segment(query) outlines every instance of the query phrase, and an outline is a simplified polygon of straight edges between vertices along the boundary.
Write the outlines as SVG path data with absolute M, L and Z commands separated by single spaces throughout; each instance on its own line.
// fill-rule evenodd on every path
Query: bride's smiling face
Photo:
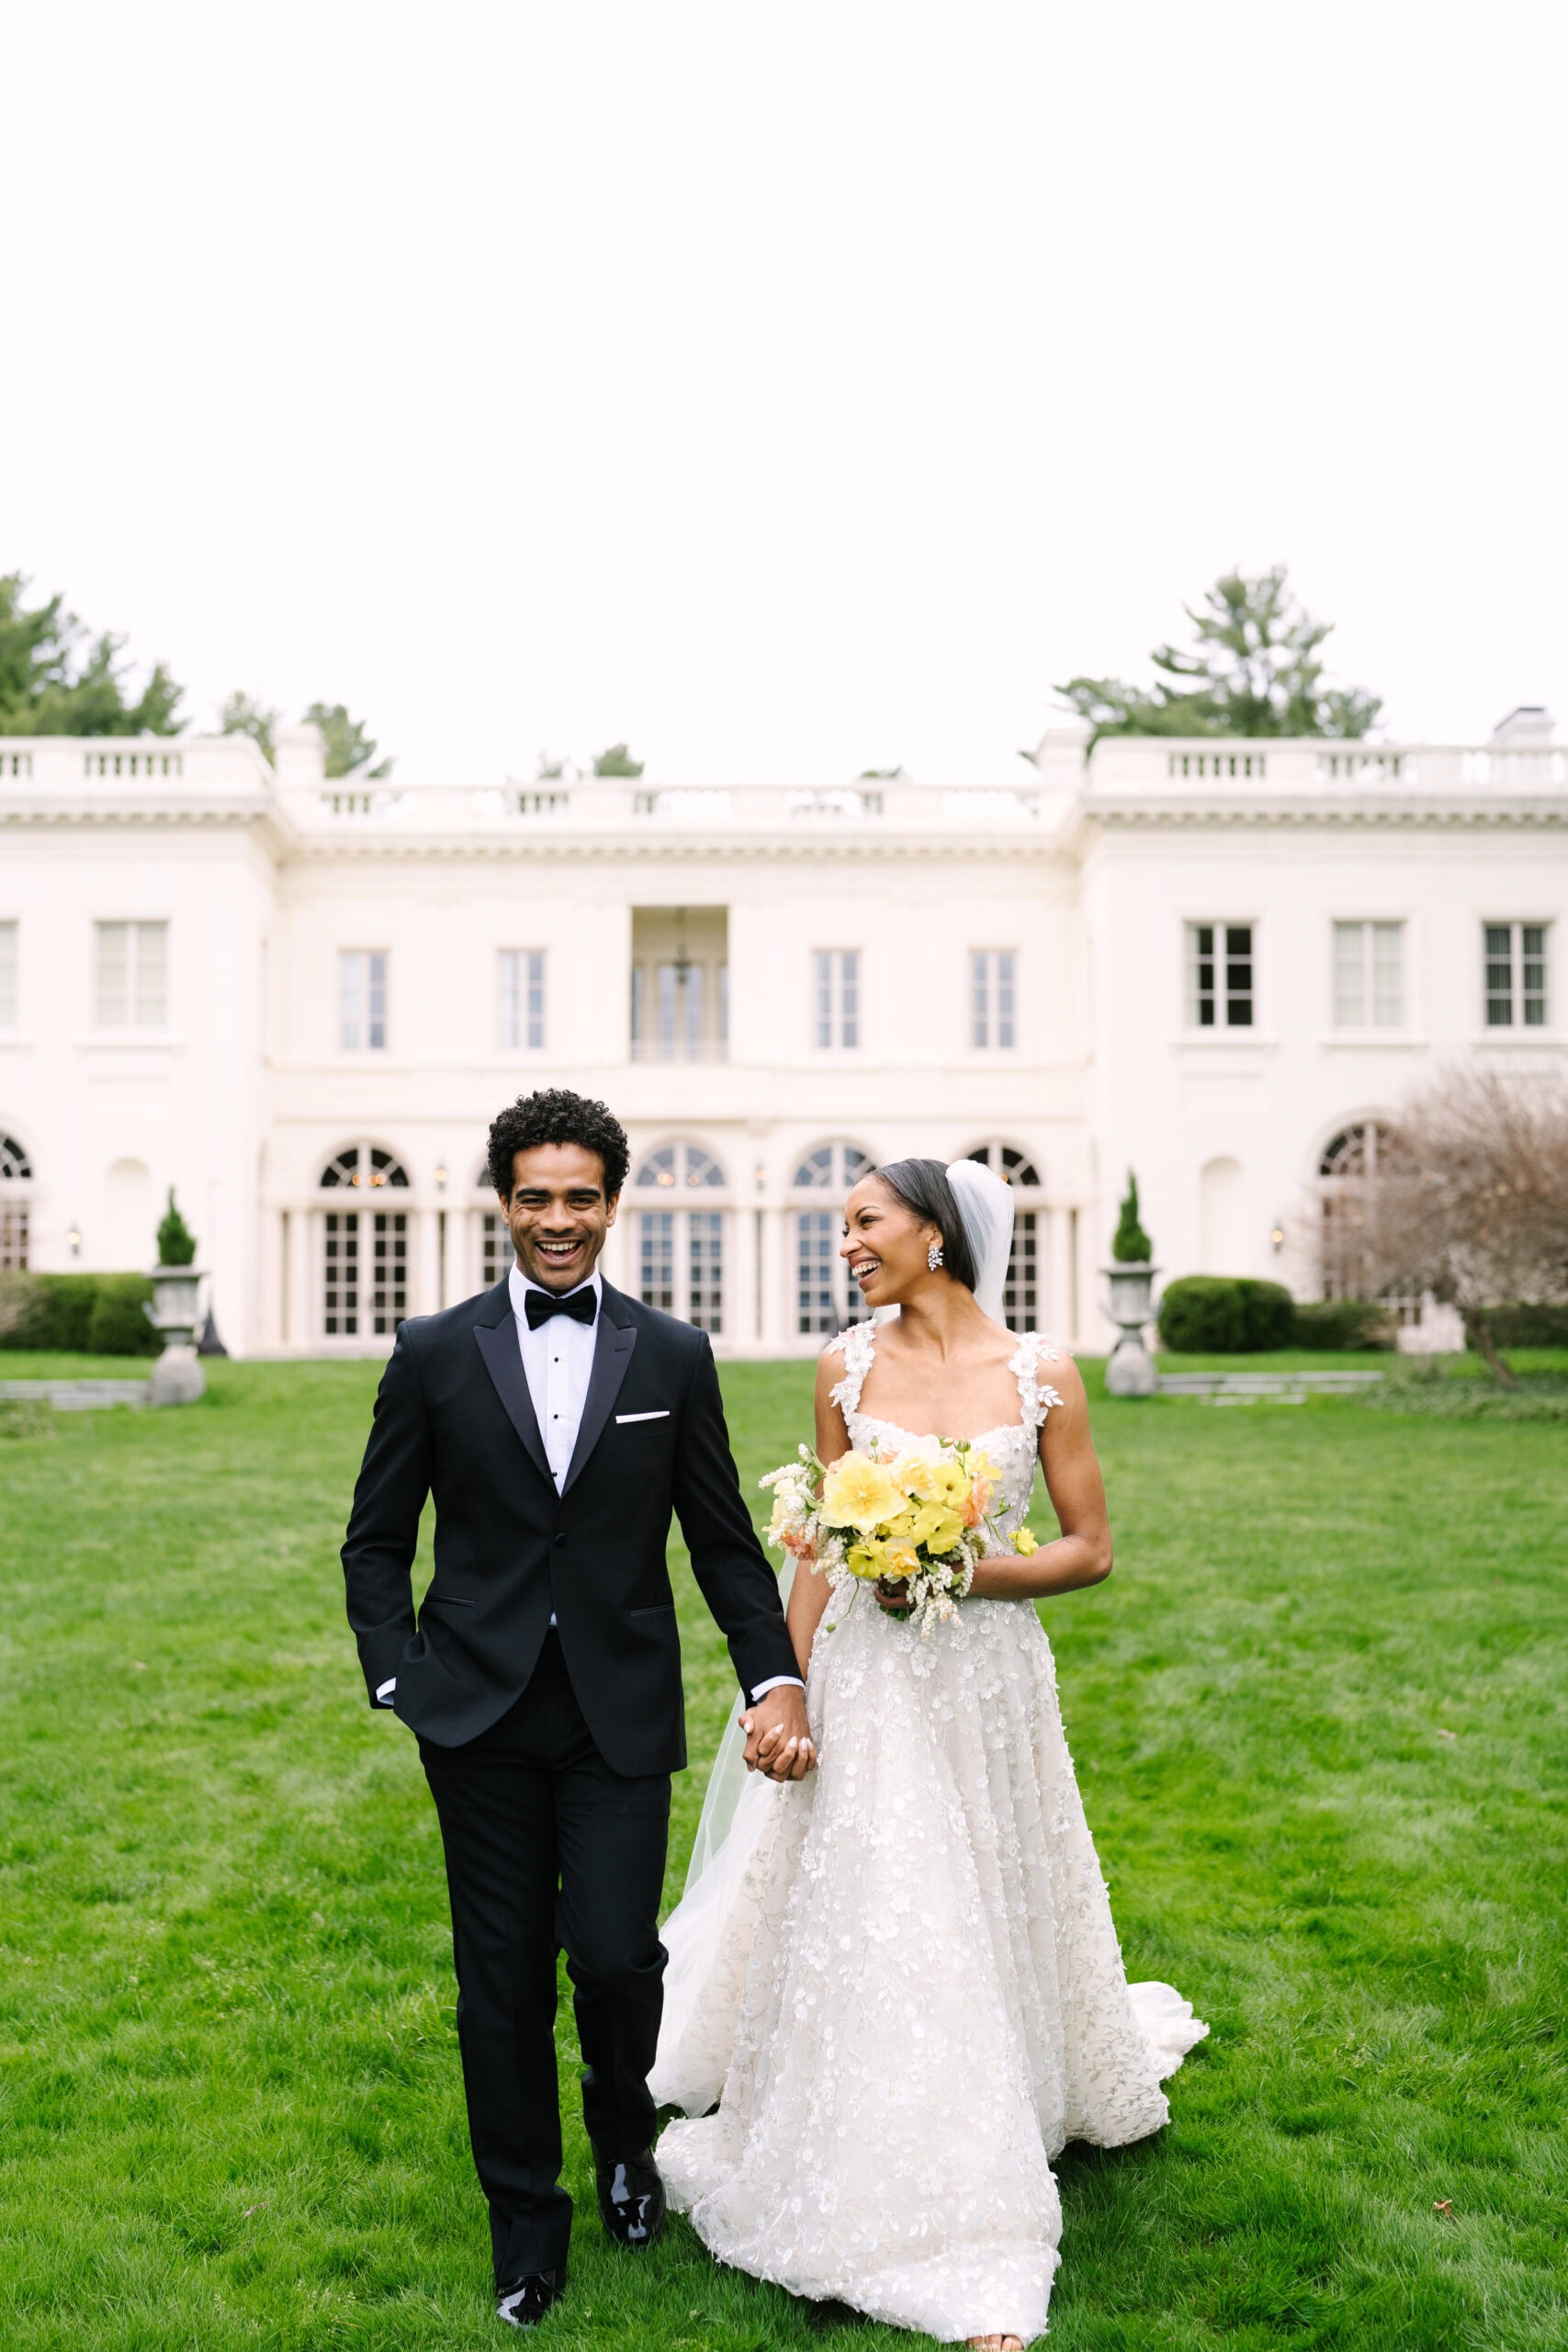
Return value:
M 840 1250 L 869 1306 L 886 1306 L 901 1302 L 917 1284 L 932 1281 L 927 1257 L 932 1242 L 941 1239 L 936 1225 L 920 1219 L 875 1174 L 863 1179 L 851 1193 L 846 1209 L 845 1238 Z

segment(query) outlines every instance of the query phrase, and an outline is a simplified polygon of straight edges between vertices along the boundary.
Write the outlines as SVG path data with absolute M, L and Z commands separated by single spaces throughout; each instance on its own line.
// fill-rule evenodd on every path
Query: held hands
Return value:
M 744 1759 L 748 1771 L 760 1770 L 774 1781 L 801 1780 L 816 1766 L 816 1753 L 805 1705 L 805 1693 L 796 1686 L 780 1684 L 741 1715 L 739 1724 L 747 1735 Z

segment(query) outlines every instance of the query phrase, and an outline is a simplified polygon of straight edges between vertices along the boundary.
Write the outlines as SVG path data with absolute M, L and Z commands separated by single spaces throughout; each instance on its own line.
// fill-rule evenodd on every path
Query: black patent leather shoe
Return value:
M 514 2328 L 533 2328 L 564 2294 L 566 2272 L 563 2267 L 523 2275 L 498 2291 L 497 2318 Z
M 649 2147 L 626 2158 L 611 2158 L 595 2154 L 598 2204 L 606 2231 L 617 2243 L 636 2249 L 651 2245 L 663 2231 L 667 2209 L 664 2187 Z

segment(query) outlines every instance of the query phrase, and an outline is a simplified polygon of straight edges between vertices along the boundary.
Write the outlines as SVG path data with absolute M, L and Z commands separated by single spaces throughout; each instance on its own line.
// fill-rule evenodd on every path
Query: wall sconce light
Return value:
M 1286 1238 L 1282 1226 L 1277 1223 L 1271 1230 L 1270 1238 L 1273 1250 L 1277 1256 L 1281 1250 Z
M 82 1245 L 83 1236 L 74 1220 L 68 1229 L 65 1238 L 73 1257 L 79 1257 Z
M 434 1180 L 438 1191 L 444 1193 L 446 1188 L 448 1178 L 448 1171 L 445 1164 L 437 1164 L 434 1172 Z

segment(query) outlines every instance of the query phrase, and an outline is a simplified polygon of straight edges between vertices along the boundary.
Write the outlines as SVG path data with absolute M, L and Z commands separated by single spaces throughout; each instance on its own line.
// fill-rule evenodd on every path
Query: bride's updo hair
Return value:
M 944 1272 L 972 1292 L 976 1289 L 976 1271 L 973 1252 L 943 1163 L 932 1159 L 907 1158 L 875 1170 L 876 1176 L 920 1221 L 936 1225 L 940 1233 Z

